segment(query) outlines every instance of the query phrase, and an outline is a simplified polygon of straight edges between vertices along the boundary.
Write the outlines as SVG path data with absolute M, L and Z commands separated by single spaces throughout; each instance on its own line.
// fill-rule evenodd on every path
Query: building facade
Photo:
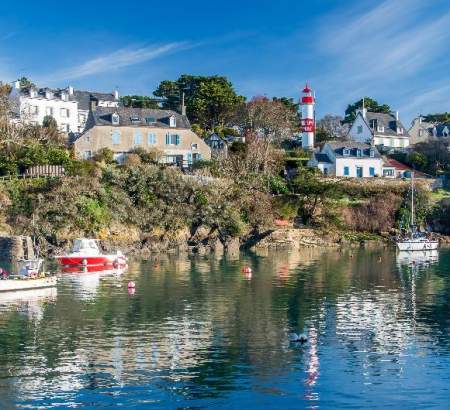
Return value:
M 17 121 L 22 121 L 29 124 L 42 125 L 45 117 L 50 116 L 54 118 L 61 132 L 77 134 L 82 132 L 85 127 L 89 111 L 92 104 L 103 107 L 119 107 L 119 96 L 117 91 L 110 93 L 101 93 L 86 91 L 74 90 L 72 86 L 62 89 L 40 88 L 33 86 L 21 88 L 18 80 L 14 85 L 10 98 L 12 99 Z
M 348 138 L 356 142 L 367 143 L 386 148 L 407 148 L 410 144 L 410 137 L 408 132 L 403 125 L 399 118 L 398 112 L 392 113 L 377 113 L 371 112 L 366 109 L 358 110 L 357 115 L 348 132 Z
M 409 131 L 411 138 L 411 144 L 416 144 L 424 142 L 428 142 L 436 138 L 441 139 L 447 142 L 450 135 L 450 123 L 436 123 L 426 122 L 423 116 L 419 116 L 412 121 L 412 125 Z
M 307 166 L 319 168 L 324 175 L 342 177 L 356 177 L 358 178 L 383 176 L 383 160 L 377 148 L 366 143 L 350 141 L 342 142 L 326 142 L 320 151 L 314 153 L 311 159 Z
M 74 145 L 77 157 L 87 159 L 91 158 L 99 150 L 103 148 L 111 149 L 117 162 L 122 163 L 128 154 L 136 148 L 141 148 L 148 151 L 155 150 L 161 152 L 161 162 L 187 167 L 200 160 L 211 160 L 211 151 L 208 145 L 191 130 L 187 117 L 172 111 L 164 110 L 92 106 L 87 119 L 85 131 L 74 141 Z

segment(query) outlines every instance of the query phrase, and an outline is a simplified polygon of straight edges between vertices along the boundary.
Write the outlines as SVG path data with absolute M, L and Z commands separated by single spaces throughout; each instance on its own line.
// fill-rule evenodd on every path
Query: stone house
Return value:
M 450 123 L 436 123 L 426 122 L 422 116 L 419 116 L 412 121 L 412 125 L 409 131 L 408 131 L 411 137 L 411 144 L 415 144 L 423 142 L 427 142 L 435 138 L 441 138 L 447 141 L 450 135 Z
M 162 155 L 161 162 L 187 167 L 199 160 L 209 160 L 211 156 L 211 151 L 208 145 L 191 130 L 189 121 L 185 115 L 181 115 L 173 111 L 166 110 L 118 107 L 101 107 L 93 104 L 89 113 L 85 130 L 73 143 L 77 157 L 86 159 L 90 159 L 97 151 L 103 148 L 110 148 L 114 153 L 114 157 L 119 163 L 123 163 L 127 153 L 138 147 L 147 150 L 159 150 Z
M 400 121 L 398 111 L 394 113 L 378 113 L 367 111 L 367 109 L 358 110 L 357 115 L 350 128 L 347 137 L 354 141 L 372 144 L 379 147 L 386 148 L 407 148 L 410 144 L 410 137 L 408 132 Z
M 245 142 L 245 137 L 241 137 L 232 135 L 226 135 L 222 137 L 216 133 L 214 133 L 205 138 L 205 143 L 210 147 L 211 151 L 211 157 L 216 158 L 222 157 L 226 158 L 228 155 L 229 146 L 235 142 Z

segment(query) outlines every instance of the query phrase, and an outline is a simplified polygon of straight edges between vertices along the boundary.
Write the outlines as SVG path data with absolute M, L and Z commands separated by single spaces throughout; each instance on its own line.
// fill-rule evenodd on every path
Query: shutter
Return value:
M 168 134 L 166 134 L 166 145 L 169 145 L 170 143 L 170 135 Z
M 188 153 L 188 164 L 191 165 L 192 163 L 192 153 Z
M 180 136 L 177 134 L 176 133 L 175 140 L 175 145 L 179 145 L 180 143 Z

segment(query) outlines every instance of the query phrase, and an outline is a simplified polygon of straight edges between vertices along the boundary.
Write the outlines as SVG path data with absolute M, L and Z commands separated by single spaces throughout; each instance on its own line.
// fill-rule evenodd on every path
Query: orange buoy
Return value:
M 247 266 L 247 267 L 242 268 L 241 272 L 242 271 L 244 273 L 252 273 L 252 269 L 251 268 Z

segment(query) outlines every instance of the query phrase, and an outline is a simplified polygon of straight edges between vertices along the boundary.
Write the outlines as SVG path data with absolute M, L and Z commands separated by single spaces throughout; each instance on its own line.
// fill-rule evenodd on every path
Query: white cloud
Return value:
M 364 95 L 372 96 L 403 112 L 406 122 L 421 109 L 426 112 L 433 107 L 437 111 L 440 105 L 445 110 L 445 92 L 432 90 L 431 81 L 436 87 L 443 88 L 448 92 L 450 53 L 450 11 L 432 7 L 435 0 L 425 2 L 421 0 L 386 0 L 380 3 L 365 2 L 361 8 L 361 3 L 355 8 L 327 16 L 324 24 L 320 25 L 316 45 L 321 58 L 328 62 L 315 79 L 322 89 L 329 104 L 328 110 L 341 111 L 347 104 Z M 432 75 L 441 76 L 439 80 Z
M 88 60 L 79 65 L 59 71 L 46 78 L 39 79 L 40 83 L 57 82 L 81 78 L 112 71 L 137 64 L 155 59 L 164 55 L 192 47 L 187 42 L 175 42 L 162 45 L 141 47 L 129 47 L 118 50 L 111 53 L 98 56 Z

